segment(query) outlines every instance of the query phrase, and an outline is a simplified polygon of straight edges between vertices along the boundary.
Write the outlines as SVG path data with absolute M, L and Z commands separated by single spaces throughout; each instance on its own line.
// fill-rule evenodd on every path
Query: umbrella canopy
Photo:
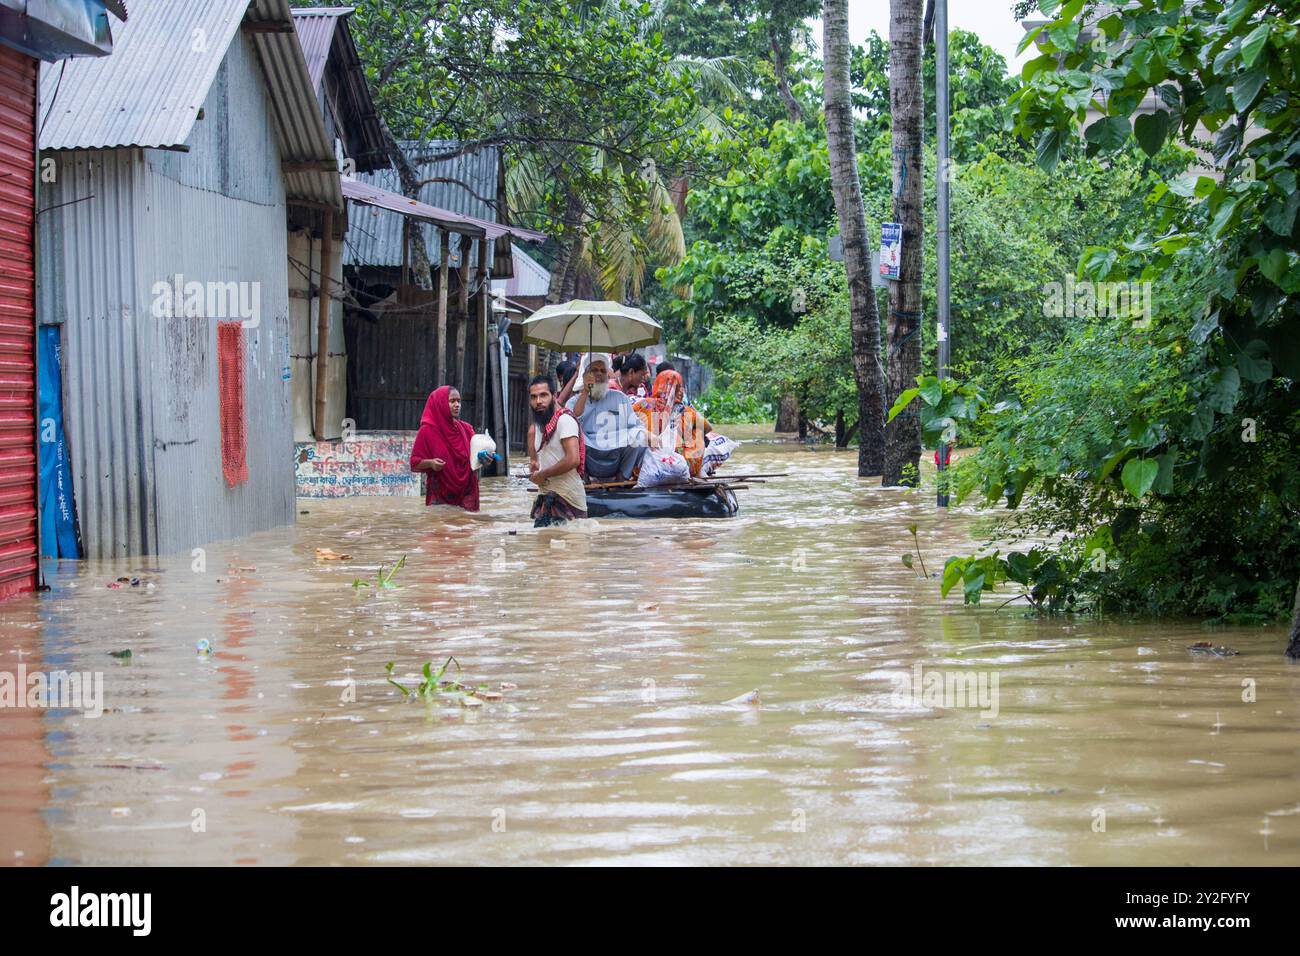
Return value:
M 663 333 L 660 325 L 642 310 L 610 301 L 576 300 L 542 307 L 522 323 L 525 341 L 559 351 L 621 351 L 659 342 Z

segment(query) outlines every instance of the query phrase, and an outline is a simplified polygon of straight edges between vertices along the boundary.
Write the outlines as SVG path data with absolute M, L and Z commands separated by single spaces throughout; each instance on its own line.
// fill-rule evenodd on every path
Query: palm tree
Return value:
M 847 0 L 825 0 L 823 12 L 824 98 L 832 187 L 840 228 L 849 288 L 854 370 L 859 402 L 859 476 L 881 475 L 884 452 L 884 384 L 880 361 L 880 327 L 874 292 L 871 285 L 871 263 L 853 133 L 853 119 L 850 95 L 850 50 L 847 21 Z
M 557 302 L 571 297 L 576 269 L 583 268 L 595 275 L 606 297 L 627 302 L 639 301 L 650 265 L 676 265 L 686 255 L 682 222 L 688 179 L 686 172 L 667 182 L 652 157 L 638 161 L 606 149 L 573 150 L 566 159 L 571 164 L 582 164 L 584 174 L 605 176 L 614 186 L 601 209 L 583 201 L 566 181 L 563 167 L 547 171 L 534 159 L 524 157 L 512 164 L 507 174 L 507 192 L 511 209 L 535 208 L 548 190 L 560 185 L 566 197 L 566 223 L 548 300 Z M 687 130 L 707 129 L 720 134 L 732 132 L 718 107 L 743 99 L 739 80 L 746 68 L 740 58 L 675 56 L 667 65 L 671 73 L 690 79 L 700 97 L 695 113 L 683 121 Z M 626 20 L 635 13 L 638 33 L 646 38 L 661 28 L 667 0 L 655 0 L 648 18 L 614 0 L 584 5 L 581 15 Z M 602 130 L 605 142 L 619 142 L 620 130 Z
M 890 0 L 889 72 L 894 173 L 893 217 L 902 227 L 902 248 L 899 280 L 890 283 L 888 333 L 888 392 L 891 402 L 914 383 L 921 370 L 920 336 L 923 223 L 923 207 L 921 138 L 923 110 L 921 62 L 923 14 L 921 0 Z M 921 445 L 919 413 L 914 403 L 887 424 L 882 485 L 917 484 Z

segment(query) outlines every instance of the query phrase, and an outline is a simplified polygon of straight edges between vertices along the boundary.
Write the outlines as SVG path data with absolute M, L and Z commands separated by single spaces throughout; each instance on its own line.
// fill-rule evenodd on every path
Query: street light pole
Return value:
M 937 277 L 937 370 L 940 381 L 948 377 L 950 350 L 949 192 L 949 74 L 948 51 L 948 0 L 935 0 L 934 28 L 936 49 L 936 113 Z M 938 455 L 938 469 L 941 486 L 937 499 L 937 507 L 948 507 L 949 497 L 942 485 L 949 462 L 950 445 L 946 439 L 941 439 Z

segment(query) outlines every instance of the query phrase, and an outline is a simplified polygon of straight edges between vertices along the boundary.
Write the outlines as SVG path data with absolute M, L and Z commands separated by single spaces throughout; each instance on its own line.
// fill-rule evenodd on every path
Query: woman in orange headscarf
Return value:
M 681 375 L 673 369 L 659 373 L 655 378 L 651 397 L 636 401 L 632 407 L 641 419 L 650 437 L 650 447 L 659 447 L 662 434 L 670 429 L 675 430 L 675 450 L 687 460 L 692 478 L 701 474 L 707 434 L 712 430 L 711 424 L 693 407 L 684 403 L 684 385 Z

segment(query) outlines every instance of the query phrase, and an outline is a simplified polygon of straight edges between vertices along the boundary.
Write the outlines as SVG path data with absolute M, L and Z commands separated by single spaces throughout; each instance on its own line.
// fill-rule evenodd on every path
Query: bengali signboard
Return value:
M 409 461 L 416 433 L 408 431 L 362 433 L 348 440 L 298 442 L 295 446 L 296 495 L 307 498 L 329 498 L 355 496 L 393 496 L 418 497 L 422 496 L 420 475 L 410 472 Z

